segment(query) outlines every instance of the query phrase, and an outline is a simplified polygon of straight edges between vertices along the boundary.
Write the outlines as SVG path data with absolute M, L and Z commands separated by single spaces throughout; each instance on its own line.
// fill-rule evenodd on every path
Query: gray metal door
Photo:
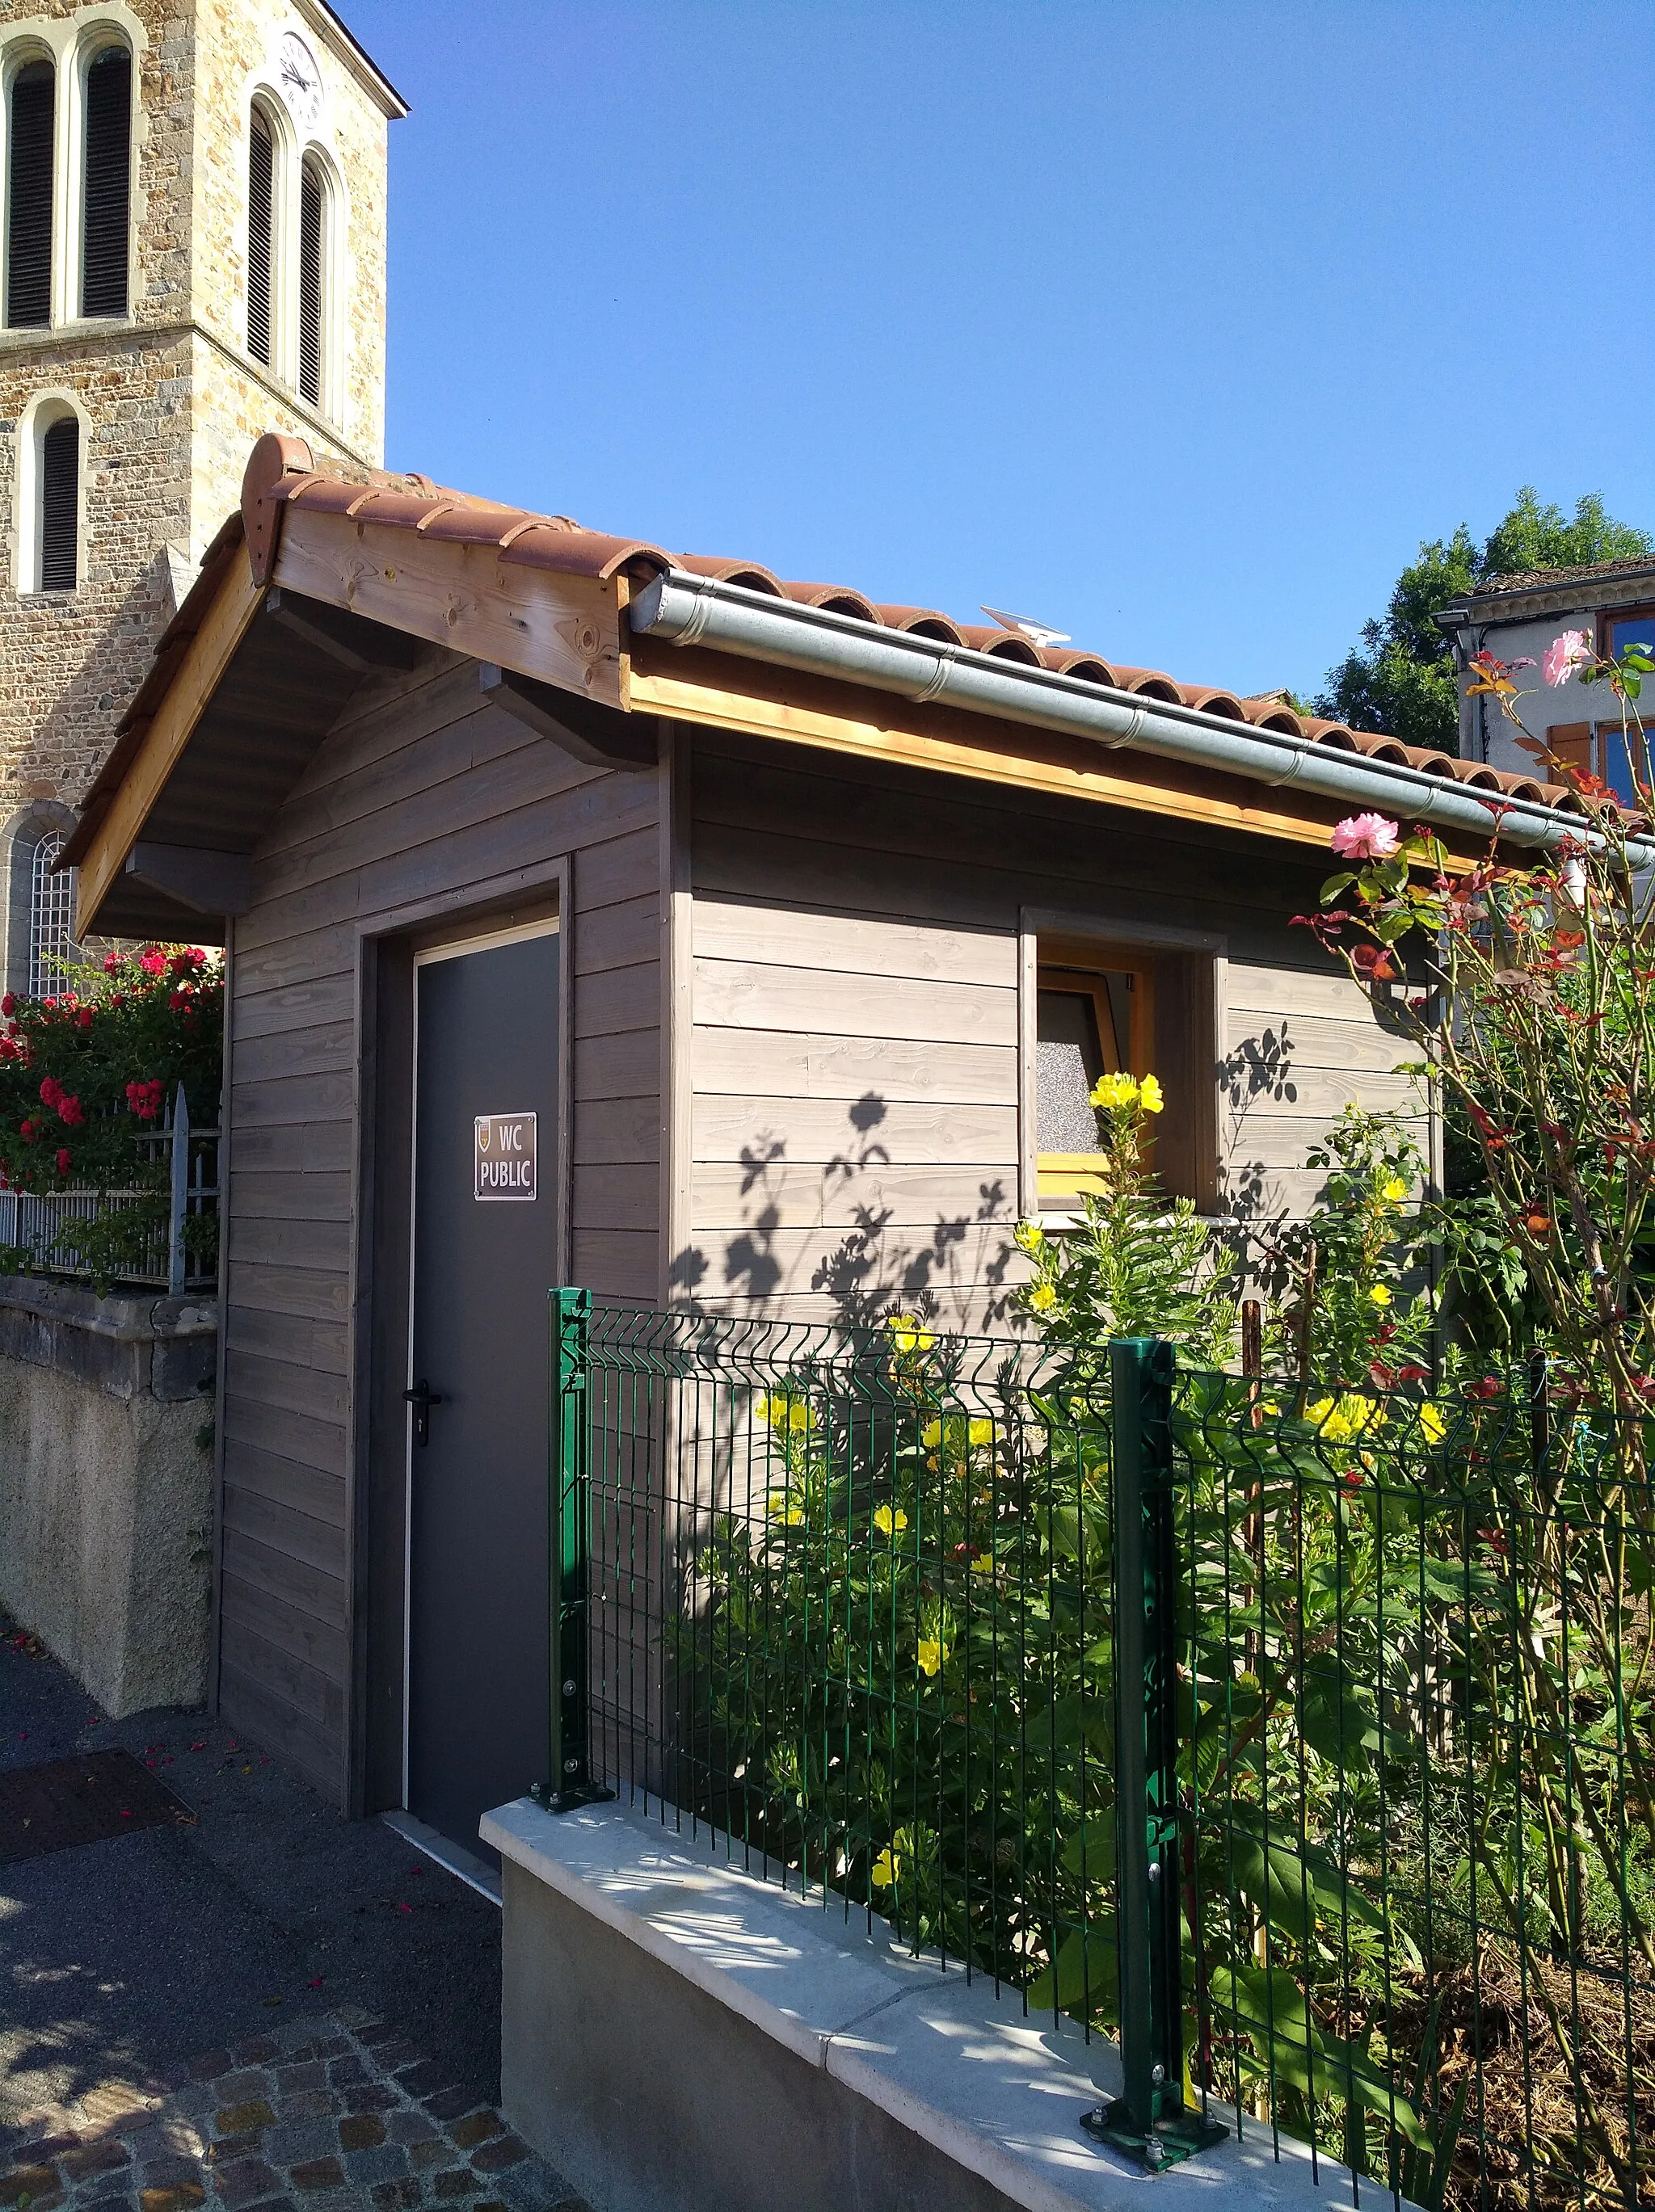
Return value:
M 409 1379 L 408 1809 L 447 1837 L 491 1859 L 477 1836 L 480 1814 L 522 1794 L 546 1774 L 549 1684 L 548 1298 L 557 1266 L 558 937 L 546 932 L 419 957 L 416 968 L 417 1053 L 412 1325 Z

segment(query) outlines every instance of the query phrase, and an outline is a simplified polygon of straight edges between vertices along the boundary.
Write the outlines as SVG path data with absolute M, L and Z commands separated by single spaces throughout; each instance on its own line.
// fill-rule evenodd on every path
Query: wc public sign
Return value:
M 474 1198 L 479 1200 L 532 1200 L 536 1196 L 537 1169 L 537 1114 L 531 1112 L 476 1116 L 474 1127 Z

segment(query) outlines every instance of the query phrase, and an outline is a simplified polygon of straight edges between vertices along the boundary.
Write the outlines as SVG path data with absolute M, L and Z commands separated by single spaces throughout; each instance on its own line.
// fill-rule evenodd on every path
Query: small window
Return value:
M 8 174 L 7 325 L 15 328 L 44 326 L 51 323 L 52 202 L 55 124 L 55 70 L 48 60 L 27 63 L 13 79 L 9 96 L 9 153 Z
M 81 314 L 86 318 L 123 317 L 128 313 L 129 237 L 131 135 L 131 57 L 125 46 L 110 46 L 96 56 L 86 72 L 84 110 L 83 217 Z
M 1037 988 L 1035 1097 L 1037 1195 L 1041 1206 L 1061 1208 L 1104 1191 L 1098 1120 L 1088 1095 L 1102 1074 L 1118 1072 L 1141 1075 L 1149 1072 L 1149 1046 L 1153 1030 L 1152 970 L 1147 963 L 1099 952 L 1096 967 L 1041 963 Z
M 60 416 L 46 426 L 40 442 L 38 588 L 43 592 L 71 592 L 77 587 L 78 523 L 81 425 L 73 413 Z
M 44 837 L 34 850 L 32 868 L 28 979 L 28 994 L 35 999 L 55 994 L 64 984 L 64 966 L 72 956 L 73 872 L 52 872 L 65 841 L 61 834 L 53 832 Z
M 248 199 L 247 345 L 253 357 L 267 367 L 272 362 L 272 308 L 274 292 L 275 149 L 271 124 L 257 106 L 252 111 Z
M 323 392 L 328 197 L 326 179 L 317 161 L 307 157 L 301 168 L 299 269 L 299 385 L 301 396 L 313 405 L 321 406 Z

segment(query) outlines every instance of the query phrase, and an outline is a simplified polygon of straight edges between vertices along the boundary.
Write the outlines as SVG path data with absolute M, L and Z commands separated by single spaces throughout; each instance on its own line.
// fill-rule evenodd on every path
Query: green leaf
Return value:
M 1074 2012 L 1080 2008 L 1113 2018 L 1118 1997 L 1118 1958 L 1112 1917 L 1094 1921 L 1087 1929 L 1073 1931 L 1061 1944 L 1055 1961 L 1031 1983 L 1026 1996 L 1030 2009 Z

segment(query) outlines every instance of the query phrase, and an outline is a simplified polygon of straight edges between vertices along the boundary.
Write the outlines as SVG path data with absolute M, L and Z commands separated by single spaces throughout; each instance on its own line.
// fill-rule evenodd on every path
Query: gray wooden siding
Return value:
M 703 732 L 697 738 L 691 787 L 693 1060 L 688 1235 L 673 1279 L 703 1299 L 815 1316 L 859 1315 L 927 1292 L 961 1323 L 995 1326 L 1024 1267 L 1011 1238 L 1019 1213 L 1019 921 L 1025 908 L 1223 934 L 1228 946 L 1219 1122 L 1226 1207 L 1266 1213 L 1304 1209 L 1321 1180 L 1302 1166 L 1306 1152 L 1348 1100 L 1422 1115 L 1422 1102 L 1396 1067 L 1403 1046 L 1380 1029 L 1366 999 L 1287 918 L 1314 901 L 1322 856 L 1085 806 Z
M 651 774 L 611 775 L 576 763 L 483 700 L 472 663 L 444 662 L 362 696 L 326 741 L 255 858 L 255 907 L 237 926 L 233 972 L 231 1146 L 228 1207 L 221 1691 L 224 1712 L 337 1796 L 344 1795 L 351 1641 L 350 1476 L 357 1326 L 356 1237 L 361 939 L 419 902 L 451 895 L 457 905 L 571 854 L 572 1179 L 569 1219 L 574 1276 L 601 1295 L 654 1297 L 658 1283 L 660 846 L 658 780 Z

